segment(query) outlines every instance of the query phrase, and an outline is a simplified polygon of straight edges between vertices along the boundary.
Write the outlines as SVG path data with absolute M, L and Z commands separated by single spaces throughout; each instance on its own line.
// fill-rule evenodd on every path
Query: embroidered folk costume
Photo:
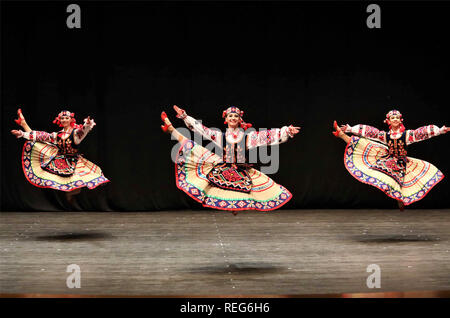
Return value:
M 234 211 L 245 210 L 272 211 L 279 208 L 285 204 L 292 198 L 292 194 L 284 187 L 276 183 L 269 177 L 263 173 L 251 167 L 248 163 L 249 150 L 261 146 L 277 145 L 285 142 L 299 131 L 291 126 L 257 132 L 258 131 L 245 132 L 251 125 L 242 121 L 244 112 L 236 107 L 230 107 L 223 112 L 222 117 L 226 118 L 228 114 L 238 114 L 240 127 L 228 128 L 225 133 L 207 127 L 192 117 L 187 115 L 185 111 L 174 106 L 178 113 L 177 117 L 182 119 L 188 128 L 214 143 L 217 148 L 223 150 L 223 155 L 221 156 L 184 137 L 177 138 L 181 143 L 176 159 L 175 168 L 177 187 L 199 203 L 206 207 L 222 210 Z M 166 126 L 169 122 L 164 112 L 161 119 L 166 120 Z
M 50 188 L 67 192 L 84 187 L 91 189 L 109 181 L 103 174 L 100 168 L 96 165 L 83 157 L 78 151 L 79 145 L 89 132 L 96 124 L 93 119 L 88 118 L 84 120 L 84 125 L 77 125 L 74 117 L 74 113 L 67 111 L 61 111 L 53 122 L 63 128 L 61 121 L 62 116 L 70 117 L 70 125 L 67 130 L 63 129 L 57 132 L 49 133 L 42 131 L 18 131 L 17 138 L 23 137 L 28 140 L 23 146 L 22 157 L 22 165 L 25 176 L 29 182 L 35 186 L 43 188 Z M 21 119 L 15 120 L 19 125 Z M 21 113 L 19 109 L 19 117 Z
M 407 156 L 407 149 L 409 145 L 446 133 L 448 128 L 444 126 L 440 128 L 434 125 L 429 125 L 413 130 L 405 130 L 401 113 L 396 110 L 392 110 L 386 116 L 385 123 L 389 124 L 390 131 L 382 131 L 370 126 L 361 124 L 352 127 L 348 125 L 343 126 L 339 129 L 335 121 L 335 135 L 341 137 L 342 132 L 354 134 L 351 138 L 345 135 L 347 143 L 344 156 L 344 163 L 349 173 L 359 181 L 376 187 L 390 197 L 399 201 L 399 206 L 402 211 L 404 205 L 409 205 L 424 198 L 430 190 L 444 178 L 444 174 L 433 165 L 425 161 Z M 392 127 L 393 121 L 397 121 L 398 129 L 394 131 Z

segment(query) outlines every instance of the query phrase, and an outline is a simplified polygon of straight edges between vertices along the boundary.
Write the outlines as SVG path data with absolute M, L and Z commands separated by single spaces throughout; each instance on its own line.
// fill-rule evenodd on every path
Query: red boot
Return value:
M 163 111 L 161 114 L 161 119 L 163 120 L 164 124 L 165 125 L 161 125 L 161 130 L 162 128 L 163 132 L 167 132 L 169 127 L 173 125 L 171 124 L 169 124 L 165 123 L 165 119 L 167 119 L 167 116 L 165 112 Z
M 339 137 L 339 136 L 342 132 L 338 126 L 336 121 L 334 121 L 333 126 L 333 127 L 335 130 L 336 131 L 332 132 L 335 137 Z
M 22 119 L 23 121 L 22 116 L 23 118 L 21 109 L 18 109 L 17 113 L 18 115 L 18 119 L 13 120 L 19 125 L 21 125 Z

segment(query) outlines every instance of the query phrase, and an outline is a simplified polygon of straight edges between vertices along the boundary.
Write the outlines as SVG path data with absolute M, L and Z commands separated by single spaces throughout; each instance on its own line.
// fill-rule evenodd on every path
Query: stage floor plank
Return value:
M 396 210 L 283 210 L 274 212 L 241 212 L 235 217 L 230 212 L 212 211 L 118 212 L 0 212 L 0 294 L 69 294 L 102 295 L 287 295 L 384 292 L 385 291 L 450 291 L 450 210 L 407 210 L 403 212 Z M 370 273 L 365 270 L 369 264 L 378 264 L 381 270 L 381 289 L 369 289 L 365 282 Z M 81 288 L 68 288 L 65 281 L 70 274 L 66 270 L 69 264 L 78 264 L 81 270 Z

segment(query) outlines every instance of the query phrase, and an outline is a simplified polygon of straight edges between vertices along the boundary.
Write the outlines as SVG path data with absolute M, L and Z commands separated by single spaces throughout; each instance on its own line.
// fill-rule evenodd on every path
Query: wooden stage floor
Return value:
M 52 294 L 153 296 L 194 295 L 214 296 L 229 295 L 291 295 L 421 291 L 450 291 L 450 210 L 407 210 L 403 212 L 396 210 L 284 210 L 273 212 L 241 212 L 235 217 L 230 212 L 209 211 L 175 211 L 130 213 L 120 212 L 0 212 L 0 294 Z M 377 264 L 381 270 L 381 288 L 369 289 L 365 283 L 369 274 L 366 270 L 370 264 Z M 67 288 L 66 281 L 68 276 L 67 267 L 76 263 L 81 269 L 81 288 Z

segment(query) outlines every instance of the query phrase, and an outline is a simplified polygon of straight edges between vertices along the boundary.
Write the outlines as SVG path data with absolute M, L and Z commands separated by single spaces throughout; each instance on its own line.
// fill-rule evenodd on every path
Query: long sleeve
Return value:
M 201 135 L 205 138 L 213 142 L 219 146 L 221 146 L 222 140 L 222 132 L 218 130 L 212 129 L 209 128 L 205 126 L 200 122 L 192 117 L 186 115 L 183 119 L 187 127 L 191 130 Z
M 446 126 L 444 126 L 440 128 L 438 126 L 434 125 L 427 125 L 414 130 L 407 130 L 407 136 L 406 141 L 407 145 L 417 142 L 432 138 L 441 134 L 444 133 L 445 127 Z
M 81 142 L 92 129 L 96 124 L 93 119 L 90 120 L 90 124 L 88 124 L 86 119 L 85 118 L 85 122 L 81 129 L 76 129 L 76 131 L 74 133 L 74 141 L 76 145 L 80 144 Z
M 281 128 L 277 128 L 268 130 L 258 131 L 253 131 L 248 134 L 247 139 L 247 148 L 250 149 L 261 146 L 277 145 L 286 142 L 290 138 L 294 136 L 290 131 L 290 126 L 284 126 Z
M 49 133 L 42 131 L 31 131 L 29 132 L 23 132 L 22 137 L 26 139 L 31 141 L 44 142 L 54 144 L 56 144 L 57 132 Z
M 378 129 L 374 127 L 367 125 L 359 124 L 352 127 L 352 126 L 347 125 L 345 131 L 347 133 L 351 133 L 355 135 L 359 136 L 373 140 L 386 144 L 387 140 L 386 137 L 386 133 L 385 131 L 381 131 Z

